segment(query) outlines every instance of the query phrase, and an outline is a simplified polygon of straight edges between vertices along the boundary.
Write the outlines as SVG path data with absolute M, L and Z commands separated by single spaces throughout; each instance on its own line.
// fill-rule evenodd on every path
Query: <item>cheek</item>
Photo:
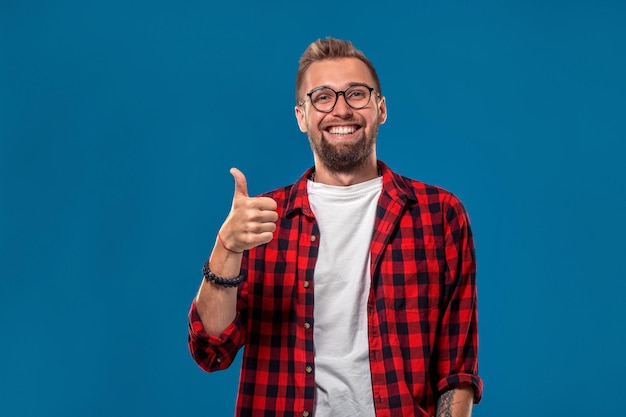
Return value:
M 316 115 L 308 115 L 310 116 L 305 119 L 305 122 L 309 131 L 319 131 L 319 125 L 322 119 L 323 118 L 317 117 L 314 116 Z

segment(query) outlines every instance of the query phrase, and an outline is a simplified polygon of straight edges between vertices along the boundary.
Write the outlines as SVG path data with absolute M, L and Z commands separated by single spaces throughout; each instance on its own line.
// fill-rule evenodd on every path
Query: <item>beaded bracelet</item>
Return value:
M 208 260 L 204 265 L 202 269 L 203 276 L 206 281 L 212 282 L 220 286 L 227 288 L 232 288 L 237 287 L 245 281 L 245 277 L 243 273 L 240 273 L 238 277 L 234 278 L 226 278 L 220 277 L 216 275 L 210 270 Z

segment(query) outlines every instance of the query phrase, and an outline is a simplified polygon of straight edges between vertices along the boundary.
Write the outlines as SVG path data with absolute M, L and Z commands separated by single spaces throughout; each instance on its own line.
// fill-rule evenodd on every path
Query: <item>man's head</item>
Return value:
M 378 76 L 373 65 L 365 55 L 360 50 L 356 49 L 350 41 L 336 39 L 334 38 L 327 38 L 323 40 L 320 39 L 310 44 L 304 52 L 299 61 L 299 66 L 296 78 L 296 102 L 300 103 L 307 97 L 303 96 L 305 92 L 301 91 L 304 74 L 314 62 L 325 60 L 343 58 L 357 58 L 363 62 L 368 68 L 374 81 L 373 86 L 381 96 L 382 92 Z
M 374 68 L 368 59 L 349 42 L 333 39 L 317 40 L 310 45 L 302 56 L 296 82 L 297 98 L 295 113 L 301 131 L 307 134 L 312 148 L 317 169 L 323 172 L 345 174 L 353 174 L 376 171 L 376 155 L 375 148 L 378 126 L 386 121 L 386 105 L 384 97 L 380 93 L 380 84 Z

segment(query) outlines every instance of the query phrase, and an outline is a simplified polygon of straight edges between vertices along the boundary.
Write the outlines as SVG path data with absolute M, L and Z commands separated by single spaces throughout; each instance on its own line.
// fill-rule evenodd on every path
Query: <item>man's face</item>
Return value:
M 372 87 L 376 87 L 373 78 L 367 66 L 357 58 L 341 58 L 315 62 L 309 67 L 304 76 L 300 94 L 304 99 L 304 104 L 296 106 L 295 111 L 300 130 L 308 135 L 316 161 L 325 165 L 330 171 L 348 173 L 369 162 L 371 157 L 375 160 L 375 148 L 378 126 L 386 121 L 386 106 L 384 97 L 377 98 L 377 91 L 373 91 L 370 102 L 363 109 L 353 109 L 347 104 L 344 96 L 340 94 L 332 111 L 327 113 L 321 112 L 313 107 L 307 93 L 320 87 L 329 87 L 336 91 L 343 91 L 356 84 L 362 84 Z

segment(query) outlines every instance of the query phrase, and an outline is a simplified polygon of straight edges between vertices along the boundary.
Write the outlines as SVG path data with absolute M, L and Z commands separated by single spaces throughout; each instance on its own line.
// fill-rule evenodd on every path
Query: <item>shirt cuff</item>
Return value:
M 461 373 L 457 374 L 454 374 L 440 380 L 437 385 L 437 390 L 441 393 L 447 390 L 457 388 L 464 386 L 469 386 L 473 388 L 474 392 L 474 404 L 478 404 L 482 398 L 483 386 L 483 382 L 481 378 L 476 375 L 467 373 Z
M 210 371 L 224 369 L 230 365 L 242 344 L 241 321 L 239 313 L 233 322 L 218 336 L 208 334 L 203 325 L 196 308 L 195 299 L 191 305 L 188 316 L 189 324 L 189 335 L 190 349 L 197 363 L 205 370 Z

